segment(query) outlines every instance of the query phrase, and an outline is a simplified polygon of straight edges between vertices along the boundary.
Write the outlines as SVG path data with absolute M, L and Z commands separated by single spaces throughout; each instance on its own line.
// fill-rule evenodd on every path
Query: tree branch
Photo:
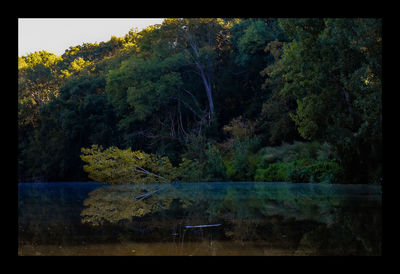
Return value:
M 154 173 L 150 172 L 139 166 L 134 164 L 134 166 L 138 169 L 135 169 L 133 170 L 147 175 L 151 175 L 165 180 L 167 181 L 171 181 L 161 176 Z
M 194 112 L 194 109 L 185 102 L 179 98 L 174 96 L 170 96 L 171 99 L 174 99 L 178 101 L 183 103 L 187 108 L 193 112 L 194 115 L 195 113 L 195 117 L 196 115 L 199 119 L 203 119 L 202 118 L 195 110 Z

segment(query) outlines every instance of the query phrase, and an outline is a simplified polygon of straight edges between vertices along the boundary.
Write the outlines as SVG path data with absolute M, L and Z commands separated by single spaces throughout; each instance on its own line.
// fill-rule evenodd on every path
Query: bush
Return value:
M 302 183 L 307 182 L 311 182 L 310 180 L 312 177 L 311 171 L 307 165 L 302 165 L 300 161 L 295 161 L 289 164 L 288 166 L 287 173 L 287 180 L 291 182 L 296 182 Z
M 185 151 L 182 155 L 182 158 L 185 158 L 189 160 L 195 160 L 201 163 L 203 163 L 207 160 L 207 156 L 205 152 L 207 149 L 207 142 L 206 138 L 202 135 L 198 135 L 190 134 L 188 138 L 188 143 L 186 144 Z
M 180 179 L 187 182 L 214 181 L 223 181 L 227 179 L 227 174 L 225 164 L 222 159 L 221 155 L 218 149 L 212 144 L 208 143 L 208 149 L 205 150 L 205 158 L 202 162 L 195 159 L 192 160 L 185 157 L 182 158 L 182 161 L 179 165 Z
M 293 145 L 285 144 L 282 145 L 278 147 L 265 147 L 260 150 L 258 154 L 259 156 L 260 162 L 259 160 L 258 168 L 264 169 L 268 167 L 271 163 L 281 162 L 285 162 L 293 160 L 295 157 L 295 152 L 293 149 Z
M 231 180 L 236 180 L 241 181 L 252 180 L 256 171 L 258 162 L 258 158 L 255 152 L 259 145 L 259 139 L 255 137 L 248 139 L 240 139 L 236 140 L 235 145 L 234 158 L 229 164 L 225 164 L 229 171 L 227 172 L 228 176 Z
M 231 150 L 226 152 L 223 160 L 220 150 L 214 145 L 206 143 L 207 148 L 204 153 L 205 158 L 202 162 L 196 159 L 184 159 L 180 166 L 180 178 L 184 181 L 221 181 L 229 179 L 235 181 L 246 181 L 250 180 L 261 181 L 309 182 L 340 182 L 341 169 L 337 163 L 329 159 L 332 155 L 329 145 L 325 144 L 298 142 L 291 144 L 284 144 L 278 147 L 265 147 L 255 153 L 259 146 L 259 140 L 254 137 L 253 138 L 237 139 L 234 142 L 234 151 Z
M 253 178 L 257 181 L 279 181 L 302 182 L 339 182 L 341 172 L 338 164 L 332 160 L 334 157 L 331 147 L 325 143 L 321 144 L 316 142 L 295 142 L 292 144 L 284 144 L 274 147 L 265 147 L 259 150 L 256 159 L 256 171 Z
M 341 175 L 341 170 L 339 166 L 336 162 L 332 161 L 318 161 L 314 163 L 313 163 L 311 167 L 312 175 L 315 181 L 318 182 L 328 182 L 337 183 L 340 181 Z
M 231 161 L 224 161 L 224 165 L 226 170 L 227 177 L 232 180 L 234 179 L 232 178 L 235 178 L 236 171 L 233 165 L 233 162 Z
M 223 131 L 231 135 L 236 139 L 250 139 L 253 135 L 254 137 L 255 127 L 255 122 L 252 121 L 241 116 L 231 120 L 229 124 L 223 127 Z
M 303 159 L 292 162 L 287 171 L 287 177 L 289 181 L 296 182 L 317 182 L 315 183 L 324 182 L 338 182 L 340 171 L 339 165 L 333 161 L 311 161 L 308 159 Z
M 317 183 L 322 182 L 327 182 L 334 183 L 339 181 L 340 175 L 340 169 L 338 163 L 331 161 L 313 161 L 309 159 L 302 159 L 300 160 L 296 160 L 289 162 L 280 162 L 271 164 L 266 168 L 257 169 L 254 178 L 255 181 L 282 181 L 300 183 L 313 182 Z
M 333 154 L 329 145 L 325 143 L 321 144 L 314 142 L 295 142 L 292 144 L 287 144 L 285 143 L 280 146 L 272 147 L 265 147 L 261 149 L 258 153 L 259 161 L 258 168 L 267 168 L 269 164 L 279 162 L 291 162 L 296 160 L 309 159 L 325 161 L 333 158 Z
M 204 171 L 205 177 L 207 181 L 217 181 L 226 180 L 227 178 L 224 162 L 223 161 L 220 153 L 218 149 L 214 146 L 210 144 L 208 144 L 208 148 L 206 152 L 207 157 L 207 161 L 205 164 Z
M 279 162 L 281 163 L 276 163 L 270 164 L 268 168 L 264 169 L 257 169 L 254 178 L 257 181 L 287 181 L 287 169 L 288 163 L 287 163 Z
M 181 163 L 179 164 L 179 168 L 180 180 L 186 182 L 196 182 L 203 181 L 203 169 L 201 165 L 198 161 L 194 160 L 189 160 L 185 158 L 183 158 Z

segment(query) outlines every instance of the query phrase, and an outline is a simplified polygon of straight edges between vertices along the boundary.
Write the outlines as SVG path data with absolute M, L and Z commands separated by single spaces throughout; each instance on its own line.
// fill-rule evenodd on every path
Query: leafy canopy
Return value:
M 82 154 L 81 159 L 88 164 L 83 166 L 84 171 L 88 173 L 90 178 L 96 181 L 109 184 L 136 184 L 159 183 L 164 183 L 174 181 L 178 176 L 177 169 L 173 167 L 168 158 L 146 153 L 141 151 L 133 151 L 129 148 L 124 150 L 119 149 L 116 147 L 110 147 L 104 150 L 102 146 L 92 145 L 91 148 L 81 148 Z

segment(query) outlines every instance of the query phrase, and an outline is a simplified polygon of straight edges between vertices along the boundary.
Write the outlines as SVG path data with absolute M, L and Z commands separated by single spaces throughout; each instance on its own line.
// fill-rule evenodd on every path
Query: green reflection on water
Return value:
M 287 255 L 381 255 L 381 192 L 378 186 L 361 186 L 310 184 L 240 182 L 231 183 L 215 182 L 213 183 L 179 183 L 164 185 L 101 186 L 89 192 L 87 198 L 83 200 L 80 212 L 80 226 L 76 225 L 70 239 L 63 239 L 64 246 L 77 246 L 71 239 L 86 231 L 87 234 L 81 237 L 84 241 L 102 245 L 107 238 L 109 252 L 115 253 L 115 247 L 125 255 L 123 246 L 140 245 L 142 249 L 130 255 L 173 255 L 266 255 L 270 254 Z M 187 225 L 194 225 L 220 224 L 220 226 L 205 228 L 186 228 Z M 44 234 L 38 226 L 35 234 Z M 149 249 L 146 253 L 142 247 L 145 243 Z M 42 240 L 41 247 L 47 241 Z M 54 226 L 53 230 L 61 229 Z M 77 254 L 82 252 L 75 249 Z M 24 238 L 24 233 L 19 234 Z M 53 240 L 58 237 L 53 235 Z

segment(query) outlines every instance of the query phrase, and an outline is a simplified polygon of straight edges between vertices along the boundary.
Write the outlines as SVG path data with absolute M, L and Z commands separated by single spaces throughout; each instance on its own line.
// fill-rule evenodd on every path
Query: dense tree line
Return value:
M 81 157 L 82 149 L 97 145 L 102 147 L 136 151 L 165 158 L 173 168 L 179 168 L 178 179 L 186 181 L 233 180 L 329 181 L 347 183 L 375 183 L 381 179 L 382 159 L 382 83 L 382 33 L 381 20 L 373 18 L 286 19 L 264 18 L 175 18 L 139 31 L 132 30 L 123 37 L 113 37 L 107 42 L 72 46 L 61 56 L 42 51 L 18 58 L 18 176 L 21 181 L 33 180 L 38 177 L 51 181 L 88 180 Z

